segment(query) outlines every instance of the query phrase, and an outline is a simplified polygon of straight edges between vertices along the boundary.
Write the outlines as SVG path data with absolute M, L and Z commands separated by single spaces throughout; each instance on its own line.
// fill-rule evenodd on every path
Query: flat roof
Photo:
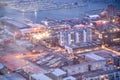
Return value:
M 64 80 L 76 80 L 76 78 L 72 76 L 69 76 L 63 79 Z
M 4 19 L 1 21 L 5 23 L 3 24 L 10 24 L 15 25 L 10 27 L 16 27 L 20 29 L 20 28 L 24 28 L 29 27 L 27 24 L 17 21 L 16 21 L 12 19 Z
M 28 25 L 34 27 L 45 28 L 46 28 L 46 26 L 39 24 L 30 23 L 26 25 Z
M 6 78 L 9 80 L 26 80 L 24 77 L 17 73 L 13 73 L 9 74 L 6 74 L 5 77 Z
M 102 75 L 109 74 L 116 72 L 119 72 L 119 70 L 115 69 L 113 70 L 106 70 L 108 71 L 101 70 L 97 70 L 93 72 L 88 72 L 83 74 L 83 76 L 87 78 L 90 77 L 94 77 Z
M 40 73 L 36 74 L 34 74 L 30 76 L 36 80 L 52 80 L 52 79 L 45 75 Z
M 44 71 L 41 67 L 38 66 L 31 63 L 32 64 L 27 65 L 22 68 L 24 71 L 24 72 L 29 73 L 29 72 L 32 73 L 38 73 Z
M 109 58 L 113 58 L 111 57 L 118 56 L 113 52 L 112 52 L 102 49 L 99 50 L 90 52 L 85 53 L 88 54 L 93 54 L 94 53 L 96 55 L 106 59 Z
M 105 60 L 105 58 L 97 55 L 93 53 L 89 53 L 91 54 L 85 54 L 85 56 L 95 60 Z
M 55 76 L 59 76 L 67 74 L 66 73 L 66 72 L 58 68 L 57 69 L 53 69 L 55 70 L 51 73 L 54 74 Z
M 23 33 L 29 33 L 34 32 L 34 29 L 32 28 L 23 28 L 25 29 L 21 29 L 19 30 Z

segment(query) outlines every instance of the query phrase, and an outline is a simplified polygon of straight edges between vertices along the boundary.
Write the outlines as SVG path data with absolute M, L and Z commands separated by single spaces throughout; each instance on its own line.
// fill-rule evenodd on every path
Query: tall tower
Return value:
M 87 42 L 87 34 L 86 30 L 83 30 L 83 42 Z
M 71 34 L 69 32 L 68 37 L 68 43 L 70 46 L 71 42 Z
M 79 43 L 79 32 L 76 32 L 75 35 L 76 39 L 76 43 Z

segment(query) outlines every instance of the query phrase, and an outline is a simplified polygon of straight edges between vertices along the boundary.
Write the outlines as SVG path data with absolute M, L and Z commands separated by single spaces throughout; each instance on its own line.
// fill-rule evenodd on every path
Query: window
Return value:
M 95 64 L 96 69 L 98 69 L 98 64 Z
M 91 71 L 91 65 L 88 65 L 88 71 Z

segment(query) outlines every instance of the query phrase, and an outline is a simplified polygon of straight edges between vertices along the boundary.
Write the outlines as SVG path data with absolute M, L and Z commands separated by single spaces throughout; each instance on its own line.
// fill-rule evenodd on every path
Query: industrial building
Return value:
M 106 71 L 99 70 L 101 71 L 92 72 L 87 74 L 87 73 L 82 76 L 82 80 L 119 80 L 120 78 L 120 71 L 119 73 L 120 70 L 118 69 L 114 70 Z
M 59 40 L 60 38 L 59 43 L 61 46 L 69 45 L 72 45 L 78 43 L 76 44 L 81 43 L 83 43 L 92 41 L 92 28 L 88 27 L 86 28 L 74 29 L 65 31 L 61 31 L 59 34 Z
M 95 49 L 101 46 L 101 42 L 98 40 L 97 35 L 96 37 L 92 37 L 96 35 L 97 34 L 94 34 L 94 29 L 91 27 L 79 27 L 81 28 L 77 28 L 65 31 L 60 31 L 59 36 L 59 42 L 60 46 L 64 47 L 68 52 L 69 53 L 76 53 L 78 51 L 79 53 L 79 50 L 84 49 L 91 49 L 91 48 Z

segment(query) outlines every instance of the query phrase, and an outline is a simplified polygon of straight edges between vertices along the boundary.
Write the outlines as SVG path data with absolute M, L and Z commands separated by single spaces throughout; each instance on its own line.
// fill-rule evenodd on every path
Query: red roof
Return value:
M 26 60 L 18 58 L 17 55 L 9 55 L 5 56 L 1 58 L 0 57 L 0 62 L 4 64 L 6 67 L 12 71 L 14 71 L 18 69 L 22 69 L 27 72 L 37 73 L 43 70 L 43 69 L 39 67 L 36 65 L 35 65 L 32 63 Z

